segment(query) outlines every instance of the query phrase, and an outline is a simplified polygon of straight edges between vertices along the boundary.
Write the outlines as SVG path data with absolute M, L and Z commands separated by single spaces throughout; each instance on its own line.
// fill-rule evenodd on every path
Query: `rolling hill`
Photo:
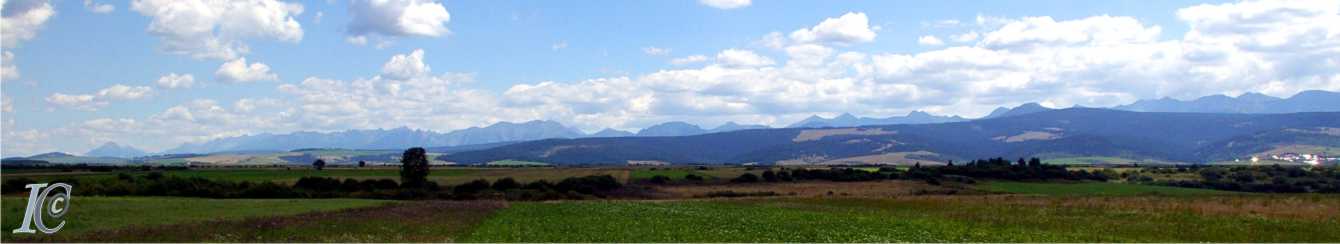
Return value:
M 817 129 L 798 128 L 750 130 L 677 137 L 649 137 L 552 139 L 518 143 L 490 149 L 446 155 L 440 159 L 465 163 L 480 163 L 507 159 L 564 164 L 623 164 L 631 160 L 651 160 L 678 163 L 702 163 L 706 164 L 755 162 L 765 164 L 885 163 L 931 163 L 989 157 L 1066 156 L 1103 156 L 1136 159 L 1153 159 L 1180 162 L 1202 162 L 1226 156 L 1208 152 L 1218 143 L 1263 132 L 1287 130 L 1314 130 L 1340 127 L 1340 113 L 1247 114 L 1149 113 L 1087 108 L 1055 109 L 993 118 L 953 123 L 873 126 Z M 1340 138 L 1329 136 L 1315 139 L 1330 142 Z M 1230 152 L 1234 155 L 1248 152 Z

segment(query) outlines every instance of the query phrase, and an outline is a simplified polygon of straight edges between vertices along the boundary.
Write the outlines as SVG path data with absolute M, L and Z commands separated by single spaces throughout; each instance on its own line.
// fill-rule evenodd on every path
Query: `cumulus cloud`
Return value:
M 1160 26 L 1145 26 L 1133 17 L 1115 17 L 1103 15 L 1068 21 L 1056 21 L 1050 17 L 1029 17 L 1009 22 L 998 29 L 984 35 L 979 45 L 989 48 L 996 49 L 1040 47 L 1062 45 L 1085 45 L 1142 44 L 1156 41 L 1161 31 Z
M 29 40 L 36 37 L 38 32 L 52 16 L 56 14 L 55 10 L 49 1 L 45 0 L 7 0 L 0 3 L 3 10 L 0 16 L 0 35 L 0 47 L 11 48 L 18 46 L 21 41 Z
M 918 44 L 925 46 L 939 46 L 944 45 L 944 42 L 940 39 L 934 36 L 928 35 L 926 36 L 921 36 L 918 40 Z
M 688 56 L 677 58 L 670 60 L 670 63 L 674 65 L 685 65 L 694 63 L 698 63 L 707 61 L 708 57 L 701 55 L 691 55 Z
M 437 37 L 450 33 L 446 26 L 450 19 L 450 14 L 442 4 L 431 0 L 355 0 L 350 2 L 349 11 L 352 18 L 347 27 L 347 34 L 351 37 L 365 37 L 374 34 L 391 37 L 407 36 L 424 37 Z
M 116 84 L 109 87 L 99 90 L 92 94 L 76 94 L 54 93 L 46 97 L 45 101 L 51 104 L 72 109 L 88 111 L 94 111 L 107 106 L 113 101 L 137 100 L 149 97 L 153 92 L 152 87 L 142 86 L 129 86 L 120 84 Z
M 84 0 L 83 4 L 86 10 L 90 11 L 90 12 L 103 14 L 112 12 L 116 9 L 114 5 L 102 3 L 97 3 L 92 0 Z
M 726 49 L 717 54 L 716 58 L 717 62 L 723 65 L 732 66 L 748 67 L 755 66 L 764 66 L 771 65 L 775 63 L 772 59 L 759 55 L 749 50 L 733 49 Z
M 810 28 L 796 30 L 791 33 L 790 37 L 793 41 L 801 43 L 822 43 L 845 44 L 873 42 L 877 35 L 869 24 L 869 21 L 865 13 L 857 12 L 850 12 L 836 18 L 828 18 L 816 25 Z
M 699 3 L 711 7 L 721 9 L 732 9 L 746 7 L 751 5 L 751 0 L 699 0 Z
M 956 42 L 960 42 L 961 43 L 966 42 L 970 42 L 975 41 L 979 37 L 979 33 L 975 31 L 970 31 L 965 33 L 954 35 L 950 38 L 952 39 Z
M 12 100 L 7 96 L 0 96 L 0 112 L 4 112 L 6 113 L 13 112 Z
M 156 82 L 157 85 L 162 88 L 172 89 L 181 88 L 189 88 L 193 86 L 195 82 L 193 75 L 189 74 L 182 74 L 170 73 L 160 77 Z
M 662 56 L 670 54 L 671 50 L 671 49 L 666 48 L 650 47 L 645 47 L 642 49 L 645 54 L 653 56 Z
M 218 81 L 230 83 L 241 83 L 259 81 L 269 81 L 278 80 L 278 76 L 270 72 L 270 67 L 264 63 L 256 62 L 248 64 L 245 58 L 239 58 L 224 63 L 215 71 L 215 76 Z
M 401 54 L 392 56 L 390 60 L 383 65 L 382 70 L 382 74 L 395 79 L 405 79 L 427 75 L 431 72 L 431 68 L 423 62 L 425 52 L 421 49 L 416 49 L 408 54 Z
M 20 77 L 20 74 L 17 67 L 14 63 L 14 55 L 7 50 L 0 52 L 0 81 L 5 81 L 17 79 Z
M 296 43 L 303 38 L 302 26 L 293 18 L 303 12 L 303 5 L 273 0 L 233 1 L 188 0 L 133 0 L 131 4 L 131 9 L 152 19 L 148 28 L 149 33 L 162 39 L 161 49 L 170 53 L 189 56 L 200 59 L 232 60 L 248 52 L 249 48 L 244 41 L 251 39 L 265 39 Z

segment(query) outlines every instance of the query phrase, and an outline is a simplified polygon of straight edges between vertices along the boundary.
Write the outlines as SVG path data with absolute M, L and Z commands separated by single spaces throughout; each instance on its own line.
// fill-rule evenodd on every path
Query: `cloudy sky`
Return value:
M 406 127 L 444 132 L 503 121 L 554 120 L 590 132 L 605 128 L 633 130 L 665 121 L 680 120 L 712 127 L 728 121 L 781 126 L 813 114 L 832 116 L 843 112 L 882 117 L 916 111 L 978 117 L 997 107 L 1036 101 L 1053 107 L 1118 105 L 1149 98 L 1193 98 L 1206 95 L 1257 92 L 1283 97 L 1308 89 L 1340 91 L 1340 1 L 1191 2 L 1187 1 L 766 1 L 735 0 L 633 1 L 237 0 L 3 0 L 2 131 L 0 154 L 6 157 L 54 151 L 81 153 L 109 140 L 157 152 L 184 143 L 248 134 Z

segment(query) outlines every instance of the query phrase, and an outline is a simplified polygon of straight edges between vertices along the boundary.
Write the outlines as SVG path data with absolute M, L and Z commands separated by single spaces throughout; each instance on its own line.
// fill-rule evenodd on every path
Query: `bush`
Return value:
M 759 177 L 751 173 L 745 173 L 740 176 L 736 178 L 731 180 L 732 183 L 753 183 L 758 182 L 760 181 Z
M 3 186 L 3 190 L 0 190 L 5 194 L 27 191 L 26 185 L 28 184 L 37 183 L 30 179 L 21 177 L 19 178 L 15 178 L 4 181 Z
M 478 179 L 473 181 L 453 187 L 453 194 L 460 195 L 473 195 L 477 193 L 481 192 L 490 188 L 490 185 L 488 181 L 483 179 Z
M 672 180 L 668 177 L 663 175 L 655 175 L 647 181 L 653 184 L 666 184 L 670 182 Z
M 521 188 L 521 184 L 512 178 L 508 177 L 507 178 L 503 178 L 496 181 L 492 184 L 492 189 L 496 191 L 504 191 Z
M 704 178 L 700 176 L 693 174 L 687 174 L 689 175 L 685 175 L 684 179 L 687 181 L 696 182 L 700 182 L 704 181 Z

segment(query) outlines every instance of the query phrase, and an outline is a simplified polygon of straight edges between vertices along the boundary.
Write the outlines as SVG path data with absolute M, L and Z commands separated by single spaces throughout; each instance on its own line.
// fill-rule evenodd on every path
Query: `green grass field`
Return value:
M 1146 195 L 1187 196 L 1236 194 L 1246 194 L 1242 193 L 1204 189 L 1144 185 L 1117 183 L 1089 182 L 1077 183 L 1039 183 L 992 181 L 977 184 L 979 189 L 993 192 L 1058 196 L 1123 196 Z
M 213 199 L 157 197 L 86 197 L 77 195 L 72 198 L 66 226 L 55 236 L 75 236 L 94 231 L 124 228 L 139 225 L 159 225 L 185 223 L 215 220 L 233 220 L 251 217 L 284 215 L 349 208 L 366 207 L 388 203 L 390 201 L 358 199 Z M 10 230 L 17 228 L 22 219 L 27 198 L 5 196 L 0 202 L 3 206 L 3 214 L 0 234 L 5 242 L 11 242 L 15 236 Z
M 1065 157 L 1061 158 L 1044 159 L 1044 163 L 1048 164 L 1065 165 L 1082 165 L 1105 164 L 1118 164 L 1125 165 L 1133 163 L 1154 165 L 1152 164 L 1176 164 L 1175 162 L 1152 160 L 1140 160 L 1112 157 Z
M 682 180 L 686 176 L 692 174 L 704 177 L 705 178 L 715 178 L 714 176 L 708 175 L 691 168 L 659 168 L 655 170 L 647 168 L 634 169 L 630 174 L 630 179 L 635 180 L 649 179 L 656 176 L 666 176 L 673 180 Z
M 1245 214 L 1204 215 L 1175 210 L 1135 211 L 1129 209 L 1038 204 L 982 201 L 969 197 L 962 199 L 926 198 L 876 200 L 870 199 L 808 199 L 660 202 L 596 202 L 516 203 L 487 220 L 463 240 L 469 242 L 1199 242 L 1203 241 L 1216 242 L 1324 242 L 1340 240 L 1340 233 L 1323 227 L 1337 224 L 1336 219 L 1310 220 L 1267 218 Z

